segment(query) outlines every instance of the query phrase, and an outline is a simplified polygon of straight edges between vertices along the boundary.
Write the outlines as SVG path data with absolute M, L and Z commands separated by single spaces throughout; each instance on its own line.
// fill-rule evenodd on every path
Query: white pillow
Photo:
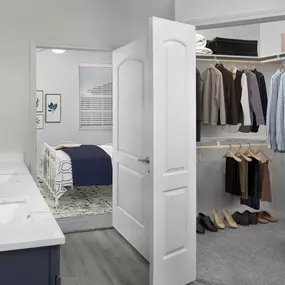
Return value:
M 64 147 L 69 148 L 76 147 L 80 147 L 81 145 L 82 144 L 77 144 L 73 142 L 63 142 L 58 145 L 52 147 L 56 150 L 58 150 Z

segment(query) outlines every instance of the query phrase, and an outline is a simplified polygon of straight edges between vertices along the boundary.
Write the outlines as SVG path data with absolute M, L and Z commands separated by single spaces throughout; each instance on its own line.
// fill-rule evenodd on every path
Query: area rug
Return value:
M 72 218 L 81 216 L 85 216 L 106 215 L 112 213 L 112 186 L 100 186 L 82 187 L 72 188 L 59 200 L 59 204 L 56 208 L 53 196 L 48 189 L 44 183 L 38 183 L 38 186 L 43 196 L 51 211 L 56 219 L 68 218 Z

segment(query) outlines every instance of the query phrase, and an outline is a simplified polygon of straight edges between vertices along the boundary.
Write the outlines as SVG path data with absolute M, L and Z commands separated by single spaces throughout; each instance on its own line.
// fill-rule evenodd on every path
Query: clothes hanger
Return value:
M 219 60 L 217 58 L 216 61 L 215 67 L 219 67 L 221 64 Z
M 263 162 L 261 158 L 257 156 L 253 150 L 252 151 L 250 143 L 248 143 L 249 145 L 249 149 L 248 147 L 247 151 L 243 154 L 248 155 L 254 158 L 260 162 Z
M 234 159 L 238 162 L 242 162 L 242 160 L 233 153 L 231 152 L 232 146 L 230 143 L 230 147 L 228 151 L 223 157 L 224 158 L 228 157 L 232 157 Z
M 255 66 L 251 66 L 250 69 L 250 71 L 253 71 L 257 68 Z
M 234 65 L 231 65 L 229 68 L 229 69 L 232 73 L 236 68 Z
M 242 68 L 242 72 L 243 71 L 247 70 L 247 66 L 243 66 Z
M 285 65 L 281 65 L 280 68 L 280 70 L 285 70 Z
M 245 153 L 240 152 L 241 148 L 241 143 L 239 143 L 240 147 L 239 149 L 235 154 L 237 157 L 240 156 L 245 160 L 249 162 L 253 161 L 252 160 L 252 159 L 244 154 Z
M 267 160 L 268 161 L 271 163 L 273 162 L 271 158 L 267 155 L 263 149 L 259 148 L 256 152 L 256 154 L 261 153 Z

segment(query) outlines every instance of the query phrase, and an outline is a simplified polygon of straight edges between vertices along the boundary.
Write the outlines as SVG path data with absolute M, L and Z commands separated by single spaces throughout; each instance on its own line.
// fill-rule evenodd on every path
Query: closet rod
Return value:
M 232 148 L 249 147 L 265 147 L 267 146 L 266 143 L 254 143 L 252 144 L 249 143 L 245 144 L 234 144 L 218 145 L 220 144 L 207 146 L 199 145 L 195 147 L 198 149 L 215 149 L 228 148 L 229 150 L 230 146 Z

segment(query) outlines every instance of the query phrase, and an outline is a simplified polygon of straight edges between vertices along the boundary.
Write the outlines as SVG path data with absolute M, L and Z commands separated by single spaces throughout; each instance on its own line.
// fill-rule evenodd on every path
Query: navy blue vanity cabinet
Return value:
M 49 247 L 45 247 L 8 251 L 0 252 L 0 284 L 3 285 L 61 285 L 60 270 L 60 246 L 51 246 Z

